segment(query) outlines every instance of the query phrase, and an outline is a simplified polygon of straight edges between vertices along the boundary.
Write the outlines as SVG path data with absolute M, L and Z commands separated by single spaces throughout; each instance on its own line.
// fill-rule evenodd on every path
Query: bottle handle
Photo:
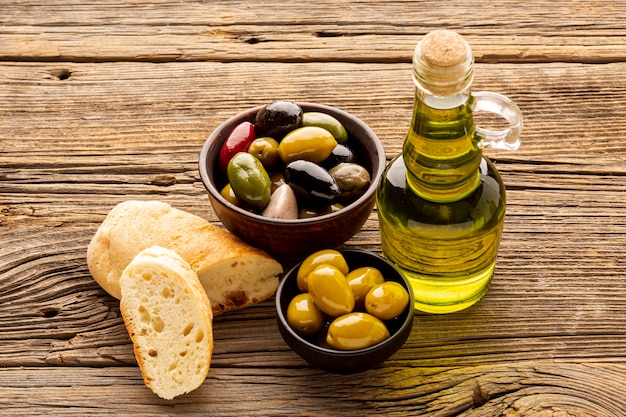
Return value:
M 522 114 L 518 106 L 506 96 L 492 92 L 477 92 L 471 94 L 473 98 L 472 112 L 487 112 L 496 114 L 501 116 L 509 122 L 510 126 L 503 130 L 492 130 L 486 129 L 476 126 L 476 135 L 479 140 L 478 146 L 481 148 L 495 148 L 516 151 L 520 146 L 520 137 L 523 125 L 523 121 Z

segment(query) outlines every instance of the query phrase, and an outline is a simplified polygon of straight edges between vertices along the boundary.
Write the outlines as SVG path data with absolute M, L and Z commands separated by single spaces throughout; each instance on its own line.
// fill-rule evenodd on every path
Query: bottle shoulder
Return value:
M 480 175 L 480 182 L 474 191 L 466 197 L 456 201 L 439 203 L 427 200 L 414 193 L 408 184 L 405 165 L 401 154 L 389 163 L 380 180 L 377 196 L 377 204 L 379 212 L 383 216 L 389 215 L 404 219 L 403 222 L 449 225 L 476 221 L 485 222 L 498 222 L 503 218 L 506 204 L 506 192 L 504 184 L 496 168 L 488 158 L 483 156 L 479 167 Z

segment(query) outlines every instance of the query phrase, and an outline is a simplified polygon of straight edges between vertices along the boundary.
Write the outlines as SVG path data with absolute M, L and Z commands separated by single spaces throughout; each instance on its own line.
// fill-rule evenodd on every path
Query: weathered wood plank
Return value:
M 221 61 L 280 61 L 409 62 L 416 42 L 432 28 L 444 27 L 459 30 L 473 46 L 477 59 L 483 62 L 619 62 L 626 57 L 623 29 L 626 7 L 623 1 L 601 2 L 586 1 L 578 2 L 560 1 L 547 3 L 539 0 L 526 1 L 522 7 L 514 0 L 473 1 L 470 6 L 462 1 L 385 2 L 373 1 L 350 1 L 290 2 L 287 8 L 282 1 L 264 1 L 262 5 L 251 5 L 245 2 L 182 2 L 167 0 L 158 2 L 134 1 L 124 7 L 100 2 L 68 2 L 50 1 L 32 2 L 27 9 L 19 2 L 3 2 L 3 12 L 0 18 L 0 58 L 4 60 L 52 60 L 84 62 L 134 60 L 153 62 L 208 60 Z
M 315 3 L 266 1 L 262 6 L 240 1 L 134 1 L 123 4 L 78 1 L 6 0 L 0 14 L 0 288 L 0 406 L 3 415 L 250 415 L 351 415 L 516 416 L 563 415 L 626 416 L 626 312 L 626 197 L 626 145 L 618 133 L 626 129 L 624 2 L 558 2 L 498 0 L 474 2 L 472 8 L 461 2 L 324 1 Z M 329 374 L 307 366 L 279 337 L 272 300 L 215 319 L 215 350 L 209 378 L 199 390 L 170 402 L 160 401 L 143 384 L 116 301 L 104 293 L 90 277 L 84 260 L 87 243 L 110 208 L 125 198 L 158 198 L 220 224 L 210 207 L 197 172 L 197 155 L 207 135 L 222 121 L 240 110 L 279 98 L 320 102 L 341 107 L 366 121 L 378 133 L 390 158 L 398 154 L 409 123 L 413 94 L 409 62 L 416 41 L 436 26 L 457 29 L 470 41 L 478 59 L 474 89 L 498 91 L 516 100 L 526 117 L 522 149 L 515 153 L 489 150 L 508 186 L 508 211 L 499 261 L 490 292 L 473 308 L 449 316 L 416 314 L 414 330 L 406 344 L 383 366 L 363 374 L 347 376 Z M 375 211 L 361 230 L 346 246 L 381 251 Z
M 7 63 L 1 65 L 5 80 L 0 87 L 0 155 L 1 225 L 10 226 L 26 220 L 54 226 L 76 221 L 96 224 L 115 203 L 128 198 L 161 198 L 213 219 L 197 170 L 197 156 L 206 137 L 219 123 L 240 110 L 279 98 L 319 102 L 339 106 L 366 121 L 378 133 L 390 158 L 398 154 L 410 120 L 413 90 L 409 65 L 327 63 L 321 75 L 316 64 L 241 63 L 236 66 L 210 63 L 147 64 L 139 63 L 99 64 L 29 64 Z M 496 162 L 511 190 L 527 190 L 526 203 L 560 212 L 563 204 L 581 206 L 572 216 L 595 214 L 600 206 L 597 223 L 592 215 L 582 226 L 573 218 L 574 227 L 601 226 L 606 215 L 620 224 L 622 200 L 613 194 L 624 190 L 626 142 L 614 138 L 613 133 L 626 129 L 626 115 L 622 107 L 626 94 L 622 81 L 626 75 L 626 64 L 594 65 L 542 64 L 510 65 L 478 65 L 475 88 L 503 92 L 518 102 L 526 118 L 522 149 L 517 152 L 486 151 Z M 67 79 L 58 79 L 58 73 L 70 73 Z M 514 194 L 510 193 L 509 202 L 515 206 Z M 581 203 L 594 203 L 592 209 Z
M 352 33 L 344 28 L 337 30 L 333 25 L 326 29 L 315 26 L 298 27 L 298 32 L 271 33 L 271 28 L 230 27 L 219 30 L 207 26 L 201 33 L 197 33 L 198 27 L 192 26 L 183 34 L 164 33 L 136 33 L 135 26 L 129 26 L 117 35 L 109 32 L 93 33 L 92 27 L 47 30 L 43 35 L 39 29 L 7 28 L 18 34 L 1 34 L 5 43 L 0 50 L 0 60 L 92 62 L 139 61 L 147 62 L 198 61 L 243 62 L 253 57 L 260 61 L 295 62 L 335 61 L 342 62 L 410 62 L 415 45 L 433 27 L 421 27 L 407 34 L 368 34 L 380 31 L 377 27 L 358 29 L 359 33 Z M 486 33 L 477 28 L 473 35 L 469 30 L 459 30 L 471 44 L 477 61 L 493 63 L 504 62 L 570 62 L 593 63 L 622 62 L 626 57 L 626 46 L 618 28 L 612 31 L 601 31 L 585 41 L 575 36 L 543 36 L 512 33 L 502 41 L 502 35 Z M 76 31 L 82 33 L 84 37 L 73 39 Z M 598 45 L 609 38 L 609 43 Z
M 239 416 L 243 414 L 332 416 L 417 415 L 455 416 L 548 415 L 574 415 L 616 417 L 623 415 L 624 405 L 623 393 L 626 388 L 622 376 L 626 370 L 623 365 L 598 363 L 574 364 L 545 360 L 533 362 L 520 361 L 515 367 L 497 363 L 487 366 L 463 367 L 385 367 L 354 376 L 335 375 L 312 369 L 279 370 L 253 368 L 212 369 L 206 382 L 196 391 L 168 402 L 159 399 L 144 386 L 137 368 L 28 368 L 0 369 L 0 405 L 5 415 L 24 414 L 71 415 L 169 415 L 173 414 Z M 608 382 L 607 374 L 614 375 Z
M 30 166 L 56 166 L 62 172 L 81 174 L 88 166 L 103 178 L 106 174 L 96 161 L 107 156 L 115 159 L 118 164 L 107 167 L 115 172 L 124 170 L 152 175 L 161 174 L 148 166 L 153 160 L 167 153 L 169 162 L 161 166 L 180 176 L 213 128 L 238 111 L 279 98 L 320 102 L 341 107 L 368 122 L 381 138 L 390 157 L 397 154 L 410 121 L 413 90 L 409 64 L 362 64 L 326 63 L 322 74 L 317 64 L 240 63 L 235 66 L 210 63 L 145 64 L 141 63 L 101 64 L 30 64 L 4 63 L 1 68 L 6 79 L 0 87 L 0 109 L 3 137 L 16 140 L 2 142 L 3 157 L 28 152 Z M 541 64 L 531 65 L 502 65 L 477 65 L 474 89 L 502 92 L 516 101 L 525 115 L 522 149 L 516 153 L 488 151 L 498 159 L 517 159 L 527 163 L 540 162 L 545 158 L 562 164 L 586 161 L 590 169 L 624 173 L 623 164 L 605 165 L 626 156 L 626 145 L 612 134 L 625 128 L 626 113 L 622 105 L 626 92 L 622 82 L 626 74 L 626 64 L 594 65 Z M 77 166 L 61 164 L 55 158 L 68 149 L 82 163 Z M 586 157 L 591 152 L 603 160 L 595 164 Z M 168 185 L 168 179 L 154 176 L 153 182 Z M 562 169 L 567 167 L 537 167 L 536 170 Z M 59 71 L 71 74 L 65 79 L 58 79 Z M 11 164 L 21 169 L 20 159 L 15 159 Z M 53 141 L 54 147 L 40 146 L 46 141 Z M 128 166 L 131 161 L 137 165 L 131 171 Z
M 415 363 L 443 366 L 458 364 L 476 365 L 500 357 L 504 359 L 542 359 L 548 354 L 555 358 L 603 359 L 623 357 L 623 347 L 626 342 L 626 301 L 620 295 L 626 293 L 622 259 L 626 250 L 624 234 L 597 232 L 586 237 L 586 232 L 570 232 L 561 239 L 549 231 L 516 232 L 504 236 L 499 264 L 490 293 L 475 307 L 454 317 L 420 314 L 416 316 L 415 331 L 397 358 Z M 52 228 L 22 228 L 2 234 L 9 247 L 26 233 L 33 240 L 28 251 L 1 251 L 0 261 L 5 267 L 0 273 L 0 339 L 4 342 L 0 352 L 0 365 L 7 366 L 46 364 L 107 365 L 134 364 L 128 337 L 123 326 L 117 301 L 107 296 L 90 277 L 83 259 L 89 236 L 86 230 L 69 226 Z M 282 343 L 276 327 L 272 299 L 261 305 L 218 318 L 215 324 L 216 349 L 214 362 L 216 366 L 271 364 L 303 363 Z M 70 246 L 67 236 L 85 236 Z

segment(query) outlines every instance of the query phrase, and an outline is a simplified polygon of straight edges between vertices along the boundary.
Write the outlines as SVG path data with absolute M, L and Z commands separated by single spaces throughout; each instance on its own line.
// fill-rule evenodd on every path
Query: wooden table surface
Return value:
M 366 416 L 374 415 L 479 416 L 626 416 L 626 43 L 626 1 L 503 0 L 451 1 L 173 1 L 1 0 L 0 10 L 0 415 L 55 415 Z M 513 98 L 524 114 L 523 144 L 518 152 L 486 151 L 502 174 L 508 190 L 508 212 L 496 271 L 490 292 L 476 306 L 451 315 L 416 314 L 413 332 L 403 347 L 380 367 L 357 375 L 335 375 L 309 366 L 287 347 L 277 331 L 273 299 L 214 320 L 215 348 L 208 378 L 199 389 L 169 402 L 158 398 L 143 383 L 116 300 L 107 295 L 90 276 L 86 262 L 86 246 L 111 207 L 127 199 L 159 199 L 219 224 L 201 183 L 197 166 L 200 148 L 213 129 L 236 112 L 277 99 L 318 102 L 342 108 L 367 122 L 381 138 L 389 159 L 399 153 L 410 120 L 414 92 L 410 62 L 415 45 L 425 33 L 438 28 L 455 29 L 467 38 L 476 56 L 474 91 L 493 90 Z M 377 216 L 374 211 L 361 231 L 344 245 L 381 252 Z

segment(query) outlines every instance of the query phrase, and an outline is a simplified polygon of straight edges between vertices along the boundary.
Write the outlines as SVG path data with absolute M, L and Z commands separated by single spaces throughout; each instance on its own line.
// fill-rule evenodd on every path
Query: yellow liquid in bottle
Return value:
M 467 308 L 479 300 L 487 291 L 494 271 L 496 257 L 502 232 L 505 210 L 505 189 L 500 177 L 492 163 L 484 157 L 474 142 L 474 126 L 466 105 L 444 110 L 431 109 L 417 99 L 413 124 L 404 146 L 403 154 L 392 161 L 382 175 L 377 195 L 377 203 L 383 254 L 410 279 L 415 297 L 415 309 L 433 313 L 448 313 Z

